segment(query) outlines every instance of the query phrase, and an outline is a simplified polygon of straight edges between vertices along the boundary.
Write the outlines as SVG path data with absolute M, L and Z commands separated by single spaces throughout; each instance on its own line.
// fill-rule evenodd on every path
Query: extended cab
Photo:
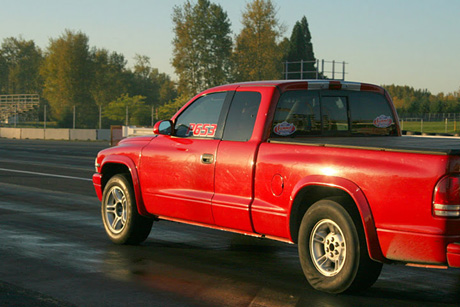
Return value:
M 401 136 L 398 118 L 388 93 L 383 88 L 370 84 L 334 81 L 268 81 L 224 85 L 204 91 L 185 104 L 171 120 L 158 122 L 153 129 L 154 135 L 122 140 L 118 146 L 103 150 L 98 154 L 93 182 L 98 196 L 102 203 L 102 219 L 110 240 L 120 244 L 137 244 L 148 238 L 153 221 L 169 220 L 226 230 L 298 244 L 300 262 L 310 285 L 319 290 L 336 293 L 369 287 L 378 279 L 383 263 L 395 262 L 460 268 L 460 145 L 458 141 Z

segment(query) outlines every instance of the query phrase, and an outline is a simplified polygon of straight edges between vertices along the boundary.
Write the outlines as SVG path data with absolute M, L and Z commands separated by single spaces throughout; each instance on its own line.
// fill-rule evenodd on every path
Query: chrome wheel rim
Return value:
M 107 225 L 110 231 L 115 234 L 122 232 L 126 224 L 127 216 L 127 202 L 125 194 L 121 188 L 117 187 L 112 187 L 106 200 L 105 205 L 105 214 Z
M 330 277 L 339 273 L 343 267 L 346 259 L 346 242 L 342 231 L 338 225 L 333 221 L 329 219 L 322 219 L 314 227 L 311 233 L 309 245 L 310 247 L 312 261 L 316 268 L 322 275 Z

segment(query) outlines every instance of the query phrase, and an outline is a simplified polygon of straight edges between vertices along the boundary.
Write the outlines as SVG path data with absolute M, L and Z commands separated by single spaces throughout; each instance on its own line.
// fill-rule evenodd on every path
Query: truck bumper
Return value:
M 96 194 L 99 200 L 102 201 L 102 188 L 101 184 L 102 178 L 102 174 L 96 173 L 94 173 L 92 178 L 94 187 L 96 192 Z
M 454 242 L 456 243 L 451 243 L 447 245 L 447 257 L 448 265 L 451 267 L 455 267 L 460 268 L 460 242 Z
M 460 267 L 460 235 L 421 234 L 421 233 L 397 231 L 393 230 L 378 229 L 379 240 L 384 256 L 388 259 L 403 262 L 417 264 L 444 265 L 448 264 L 451 267 Z

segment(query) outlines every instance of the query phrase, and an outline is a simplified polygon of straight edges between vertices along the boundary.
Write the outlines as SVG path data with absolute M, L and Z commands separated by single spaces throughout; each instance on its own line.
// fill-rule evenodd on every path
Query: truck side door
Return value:
M 239 88 L 233 98 L 226 120 L 222 140 L 219 145 L 217 152 L 217 160 L 215 172 L 215 194 L 212 201 L 212 210 L 216 225 L 228 228 L 236 229 L 244 231 L 253 232 L 252 224 L 250 214 L 250 208 L 253 198 L 253 184 L 255 161 L 260 137 L 256 131 L 254 134 L 254 128 L 256 121 L 262 96 L 260 92 L 243 88 Z M 262 116 L 259 120 L 260 127 L 264 126 Z M 271 98 L 271 93 L 265 95 Z
M 175 119 L 174 135 L 159 135 L 148 145 L 143 149 L 141 161 L 140 179 L 144 201 L 148 212 L 156 215 L 210 224 L 214 224 L 211 207 L 211 201 L 214 191 L 214 175 L 217 150 L 220 139 L 218 135 L 219 127 L 219 120 L 228 92 L 218 92 L 202 96 L 198 98 Z

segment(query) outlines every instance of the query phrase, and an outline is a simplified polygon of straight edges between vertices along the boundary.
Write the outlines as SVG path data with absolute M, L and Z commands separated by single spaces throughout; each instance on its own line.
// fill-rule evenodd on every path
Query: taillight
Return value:
M 433 215 L 441 217 L 460 217 L 460 177 L 451 175 L 441 178 L 436 186 L 434 191 L 433 204 Z

